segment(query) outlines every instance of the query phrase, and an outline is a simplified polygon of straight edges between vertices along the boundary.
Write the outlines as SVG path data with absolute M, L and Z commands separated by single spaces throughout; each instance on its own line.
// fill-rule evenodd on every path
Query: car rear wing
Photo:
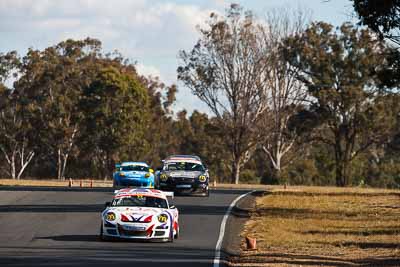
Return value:
M 170 192 L 162 191 L 165 196 L 168 197 L 174 198 L 174 192 Z
M 175 198 L 174 197 L 174 192 L 166 191 L 159 191 L 167 197 Z M 122 192 L 129 192 L 129 188 L 128 191 L 127 190 L 127 188 L 123 188 L 125 189 L 114 190 L 114 194 L 117 194 Z M 145 188 L 148 189 L 154 189 L 152 188 Z

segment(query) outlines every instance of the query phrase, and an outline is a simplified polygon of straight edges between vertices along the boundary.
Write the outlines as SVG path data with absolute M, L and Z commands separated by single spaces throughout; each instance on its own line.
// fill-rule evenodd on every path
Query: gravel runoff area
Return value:
M 241 253 L 230 258 L 230 266 L 400 266 L 400 190 L 392 190 L 352 188 L 290 187 L 285 189 L 273 187 L 256 198 L 241 235 Z M 256 238 L 257 244 L 257 250 L 247 250 L 244 240 L 247 236 Z

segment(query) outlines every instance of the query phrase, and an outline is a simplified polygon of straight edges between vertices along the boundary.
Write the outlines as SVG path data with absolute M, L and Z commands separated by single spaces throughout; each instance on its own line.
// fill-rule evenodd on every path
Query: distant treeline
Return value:
M 200 31 L 200 39 L 191 51 L 181 51 L 177 78 L 209 107 L 211 116 L 199 112 L 173 111 L 177 89 L 175 85 L 166 86 L 157 78 L 140 76 L 131 62 L 118 53 L 104 54 L 99 39 L 68 40 L 42 50 L 31 49 L 23 57 L 13 51 L 0 54 L 0 157 L 3 163 L 0 167 L 0 176 L 18 179 L 25 177 L 65 179 L 87 177 L 111 179 L 115 163 L 128 160 L 145 161 L 155 168 L 161 165 L 161 160 L 171 154 L 194 154 L 200 156 L 210 170 L 211 178 L 220 182 L 307 185 L 358 185 L 400 188 L 400 130 L 398 82 L 395 75 L 396 65 L 392 59 L 399 51 L 386 43 L 373 32 L 345 23 L 339 29 L 323 22 L 310 23 L 305 13 L 299 10 L 292 14 L 281 10 L 268 13 L 264 23 L 237 5 L 232 5 L 224 17 L 212 13 L 207 28 Z

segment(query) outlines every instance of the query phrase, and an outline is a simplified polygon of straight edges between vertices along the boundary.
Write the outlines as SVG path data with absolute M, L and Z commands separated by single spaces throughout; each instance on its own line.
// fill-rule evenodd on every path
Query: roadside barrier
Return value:
M 76 179 L 75 182 L 75 186 L 74 184 L 74 180 L 71 178 L 68 179 L 67 187 L 80 187 L 82 188 L 87 187 L 92 188 L 98 186 L 103 187 L 104 187 L 104 181 L 96 181 L 93 179 Z M 97 182 L 97 185 L 96 184 Z

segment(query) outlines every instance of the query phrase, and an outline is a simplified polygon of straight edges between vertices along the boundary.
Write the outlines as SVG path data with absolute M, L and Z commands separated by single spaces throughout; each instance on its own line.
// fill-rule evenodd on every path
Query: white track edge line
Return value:
M 215 257 L 213 262 L 213 266 L 215 267 L 219 267 L 220 266 L 221 256 L 221 250 L 223 239 L 224 237 L 226 224 L 229 216 L 233 208 L 239 200 L 252 193 L 256 191 L 257 190 L 252 190 L 254 191 L 251 191 L 241 195 L 234 200 L 230 205 L 224 216 L 222 221 L 221 224 L 219 236 L 216 247 L 215 252 Z

